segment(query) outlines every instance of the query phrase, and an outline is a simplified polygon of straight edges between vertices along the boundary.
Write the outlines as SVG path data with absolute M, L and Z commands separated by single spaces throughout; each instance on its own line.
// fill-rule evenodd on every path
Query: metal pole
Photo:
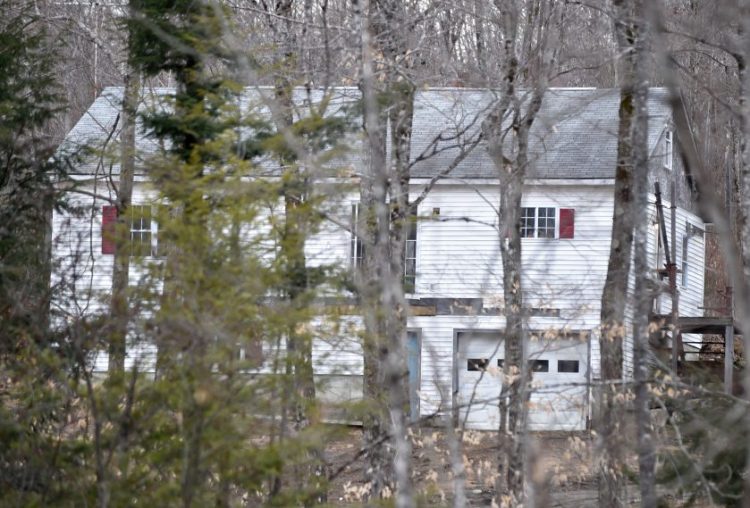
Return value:
M 727 277 L 726 296 L 727 307 L 726 314 L 730 319 L 730 324 L 726 326 L 724 336 L 725 340 L 724 377 L 724 385 L 725 393 L 732 395 L 733 385 L 734 341 L 733 294 L 733 282 L 731 277 Z M 730 233 L 735 231 L 734 223 L 733 194 L 732 176 L 733 166 L 730 164 L 725 164 L 725 203 L 726 213 L 728 220 Z
M 667 268 L 671 262 L 669 244 L 665 223 L 663 207 L 659 182 L 655 182 L 655 187 L 656 207 L 662 243 L 664 247 L 665 264 L 665 268 Z
M 727 325 L 725 329 L 725 347 L 724 370 L 724 388 L 726 393 L 731 395 L 732 391 L 733 383 L 734 343 L 734 327 L 733 320 L 730 319 L 730 324 Z

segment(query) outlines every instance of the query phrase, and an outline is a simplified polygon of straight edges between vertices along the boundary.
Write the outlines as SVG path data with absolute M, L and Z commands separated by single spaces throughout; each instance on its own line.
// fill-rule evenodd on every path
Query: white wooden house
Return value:
M 536 387 L 531 399 L 530 422 L 531 429 L 584 429 L 589 417 L 589 383 L 598 377 L 599 354 L 596 334 L 610 245 L 617 143 L 619 90 L 588 89 L 549 89 L 531 136 L 531 157 L 523 199 L 523 281 L 531 340 L 527 348 Z M 500 188 L 485 148 L 481 144 L 447 176 L 439 180 L 417 211 L 420 218 L 409 238 L 406 266 L 414 280 L 408 349 L 413 416 L 448 415 L 454 407 L 468 427 L 494 430 L 498 425 L 497 399 L 503 351 L 502 278 L 497 229 Z M 92 192 L 71 197 L 92 210 L 82 216 L 55 214 L 53 227 L 54 251 L 58 264 L 57 282 L 67 276 L 69 295 L 58 303 L 73 313 L 92 313 L 104 308 L 111 286 L 112 255 L 100 236 L 110 203 L 92 198 L 89 194 L 112 196 L 112 182 L 116 180 L 117 164 L 93 158 L 77 167 L 73 176 Z M 651 183 L 659 181 L 665 190 L 677 184 L 677 246 L 681 316 L 701 316 L 704 290 L 704 223 L 694 210 L 692 191 L 677 154 L 681 140 L 674 139 L 666 90 L 652 89 L 649 96 L 649 152 L 651 156 Z M 455 134 L 460 143 L 475 134 L 494 97 L 487 90 L 436 88 L 417 93 L 411 152 L 413 159 L 432 153 L 413 166 L 410 194 L 418 196 L 425 184 L 451 164 L 457 153 Z M 315 344 L 316 375 L 327 386 L 324 396 L 336 399 L 357 398 L 361 393 L 362 359 L 355 333 L 334 343 L 322 340 Z M 64 146 L 68 149 L 82 143 L 115 143 L 121 89 L 111 88 L 104 91 L 70 133 Z M 306 245 L 310 264 L 335 261 L 347 265 L 356 264 L 357 242 L 350 231 L 329 223 Z M 148 206 L 155 193 L 144 174 L 138 174 L 133 203 Z M 142 347 L 129 353 L 129 362 L 153 363 L 154 348 Z M 654 277 L 660 267 L 656 227 L 652 227 L 649 245 Z M 358 100 L 358 90 L 346 87 L 335 91 L 341 101 Z M 356 214 L 356 195 L 341 197 L 341 209 Z M 147 153 L 159 148 L 141 132 L 138 147 Z M 153 221 L 145 226 L 148 240 L 156 248 L 157 226 Z M 657 303 L 659 313 L 669 312 L 670 298 L 664 294 Z M 632 345 L 626 344 L 625 373 L 632 371 Z M 347 161 L 356 175 L 359 158 L 354 153 Z M 99 355 L 96 368 L 106 369 L 106 356 Z M 433 143 L 440 134 L 445 136 L 435 151 Z M 136 284 L 140 273 L 134 269 L 130 279 Z M 652 193 L 650 215 L 656 217 Z M 297 100 L 307 97 L 299 90 Z

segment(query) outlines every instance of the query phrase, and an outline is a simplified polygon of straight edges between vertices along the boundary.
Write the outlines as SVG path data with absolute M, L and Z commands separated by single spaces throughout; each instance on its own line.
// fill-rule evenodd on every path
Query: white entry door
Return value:
M 584 430 L 586 425 L 588 391 L 587 382 L 588 358 L 588 345 L 585 340 L 532 338 L 527 345 L 529 367 L 533 372 L 532 392 L 529 405 L 528 421 L 530 430 Z M 499 411 L 498 404 L 501 387 L 501 376 L 504 353 L 504 343 L 501 332 L 466 332 L 458 334 L 458 349 L 456 357 L 457 403 L 460 422 L 468 428 L 486 430 L 497 430 L 499 426 Z

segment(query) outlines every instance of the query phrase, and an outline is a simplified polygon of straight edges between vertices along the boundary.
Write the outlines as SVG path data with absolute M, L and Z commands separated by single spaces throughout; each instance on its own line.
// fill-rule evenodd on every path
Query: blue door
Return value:
M 419 418 L 419 399 L 418 392 L 420 388 L 421 374 L 420 375 L 421 352 L 421 341 L 418 332 L 409 331 L 407 334 L 407 364 L 408 370 L 409 392 L 410 420 L 415 423 Z

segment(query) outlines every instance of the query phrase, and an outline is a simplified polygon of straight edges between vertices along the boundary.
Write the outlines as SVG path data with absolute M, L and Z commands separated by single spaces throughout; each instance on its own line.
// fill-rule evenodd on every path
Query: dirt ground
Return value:
M 549 498 L 544 504 L 551 506 L 572 506 L 579 508 L 596 505 L 596 492 L 590 467 L 592 442 L 589 433 L 562 433 L 546 432 L 531 434 L 532 452 L 536 456 L 534 476 L 540 483 L 548 486 Z M 451 462 L 445 434 L 441 429 L 424 428 L 413 435 L 413 478 L 424 506 L 450 505 L 453 493 Z M 466 472 L 466 492 L 471 506 L 490 506 L 494 495 L 494 475 L 497 468 L 498 442 L 496 433 L 468 431 L 463 437 L 462 445 Z M 362 466 L 364 461 L 356 456 L 361 444 L 361 429 L 345 427 L 328 448 L 328 455 L 333 464 L 333 470 L 341 470 L 331 486 L 329 499 L 333 504 L 343 506 L 356 503 L 364 487 Z
M 556 508 L 598 508 L 597 494 L 592 456 L 594 443 L 590 432 L 539 432 L 530 434 L 530 453 L 535 467 L 532 475 L 537 486 L 534 491 L 544 493 L 545 497 L 536 500 L 536 506 Z M 420 506 L 429 507 L 452 506 L 453 486 L 450 455 L 444 431 L 438 428 L 420 428 L 413 436 L 413 474 L 414 484 L 419 494 Z M 329 491 L 329 502 L 335 506 L 360 506 L 361 493 L 365 487 L 362 468 L 365 460 L 358 456 L 362 437 L 360 427 L 339 426 L 335 439 L 329 441 L 328 457 L 337 473 Z M 498 439 L 496 432 L 467 431 L 463 437 L 462 444 L 466 477 L 465 488 L 469 506 L 476 507 L 493 506 L 494 490 L 494 474 L 497 469 Z M 627 506 L 640 506 L 638 486 L 631 484 L 626 487 Z M 681 507 L 685 502 L 658 488 L 664 506 Z M 631 471 L 637 471 L 637 458 L 634 444 L 627 457 L 628 467 Z M 635 443 L 635 430 L 626 425 L 626 442 Z M 715 505 L 699 500 L 690 506 L 698 508 Z

